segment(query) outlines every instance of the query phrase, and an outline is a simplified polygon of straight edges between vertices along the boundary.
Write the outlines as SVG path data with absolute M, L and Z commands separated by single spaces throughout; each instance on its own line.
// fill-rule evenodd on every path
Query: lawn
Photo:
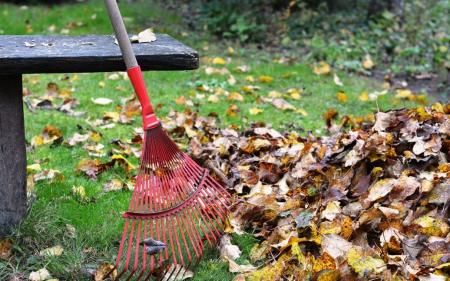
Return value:
M 127 183 L 133 177 L 118 165 L 92 180 L 74 170 L 82 159 L 98 159 L 103 162 L 109 161 L 114 147 L 112 140 L 129 141 L 134 135 L 133 130 L 141 125 L 138 117 L 131 125 L 114 122 L 114 128 L 93 127 L 91 121 L 104 118 L 105 112 L 118 112 L 125 99 L 132 95 L 131 86 L 122 76 L 108 73 L 86 74 L 25 75 L 23 82 L 28 94 L 25 100 L 40 99 L 46 94 L 49 82 L 58 85 L 58 96 L 53 100 L 54 104 L 60 104 L 64 95 L 74 98 L 80 103 L 73 110 L 85 112 L 83 116 L 75 117 L 56 110 L 37 109 L 32 111 L 25 105 L 26 138 L 29 145 L 27 157 L 28 165 L 40 164 L 40 171 L 29 168 L 30 175 L 51 169 L 60 171 L 60 176 L 30 184 L 31 193 L 28 218 L 11 235 L 14 245 L 14 255 L 8 260 L 0 260 L 0 280 L 7 280 L 12 277 L 28 276 L 30 272 L 46 267 L 54 277 L 64 280 L 90 280 L 85 268 L 96 268 L 101 261 L 113 262 L 123 223 L 120 214 L 127 210 L 131 191 L 103 192 L 103 186 L 113 178 Z M 144 75 L 150 86 L 150 95 L 157 107 L 159 116 L 164 116 L 173 110 L 198 110 L 202 116 L 215 113 L 221 121 L 220 126 L 248 127 L 252 122 L 263 121 L 278 129 L 294 128 L 301 133 L 312 131 L 317 134 L 326 134 L 326 129 L 323 115 L 332 107 L 342 116 L 365 117 L 373 111 L 415 105 L 411 100 L 394 98 L 395 92 L 389 91 L 375 100 L 369 99 L 384 90 L 379 82 L 353 74 L 333 70 L 327 75 L 315 75 L 312 66 L 298 61 L 290 62 L 280 56 L 253 49 L 245 49 L 228 42 L 215 42 L 207 34 L 195 34 L 184 28 L 180 16 L 145 1 L 140 0 L 121 6 L 130 32 L 135 33 L 152 26 L 156 31 L 167 33 L 199 50 L 201 58 L 200 70 L 185 72 L 149 72 Z M 0 34 L 111 34 L 112 32 L 101 1 L 94 0 L 82 3 L 57 5 L 53 7 L 0 4 Z M 103 145 L 104 156 L 90 156 L 82 144 L 73 146 L 58 144 L 31 145 L 35 136 L 40 134 L 47 124 L 58 128 L 65 140 L 78 133 L 94 130 L 102 135 L 97 141 Z M 225 263 L 219 261 L 217 251 L 211 250 L 196 270 L 194 280 L 229 280 L 233 278 Z M 44 258 L 39 255 L 40 250 L 60 244 L 65 249 L 61 256 Z M 245 236 L 233 238 L 243 251 L 243 261 L 254 242 L 252 237 Z M 288 101 L 292 108 L 277 108 L 267 99 L 276 97 Z M 95 104 L 92 99 L 106 97 L 114 101 L 107 105 Z M 86 194 L 81 200 L 73 191 L 73 187 L 84 187 Z M 138 159 L 132 155 L 124 155 L 133 164 L 138 166 Z

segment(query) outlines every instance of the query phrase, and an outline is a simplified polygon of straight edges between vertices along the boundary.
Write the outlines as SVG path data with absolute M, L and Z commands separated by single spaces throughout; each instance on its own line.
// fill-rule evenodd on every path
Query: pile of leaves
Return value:
M 236 280 L 366 280 L 371 279 L 394 280 L 447 280 L 450 276 L 450 228 L 449 224 L 450 170 L 450 105 L 436 104 L 429 108 L 405 109 L 376 113 L 374 123 L 364 123 L 348 132 L 336 129 L 335 125 L 329 124 L 334 133 L 324 137 L 300 136 L 294 132 L 281 133 L 262 123 L 240 133 L 232 128 L 218 129 L 215 116 L 204 118 L 190 112 L 171 114 L 165 124 L 167 130 L 180 137 L 189 135 L 188 151 L 195 159 L 211 169 L 216 176 L 235 196 L 236 200 L 229 218 L 226 232 L 236 234 L 251 233 L 259 241 L 251 250 L 247 264 L 237 264 L 240 252 L 227 236 L 222 240 L 222 257 L 229 262 L 230 271 L 238 273 Z

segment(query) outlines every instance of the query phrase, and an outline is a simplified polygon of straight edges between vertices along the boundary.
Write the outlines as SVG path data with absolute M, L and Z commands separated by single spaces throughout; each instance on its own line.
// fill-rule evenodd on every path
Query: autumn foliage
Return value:
M 334 128 L 335 133 L 325 137 L 301 136 L 294 132 L 281 133 L 263 124 L 257 124 L 242 132 L 232 129 L 218 129 L 215 117 L 204 118 L 190 112 L 171 114 L 165 123 L 168 130 L 180 137 L 190 131 L 189 153 L 210 168 L 236 197 L 226 232 L 236 234 L 251 233 L 260 241 L 250 252 L 251 265 L 232 261 L 241 253 L 227 240 L 220 251 L 235 253 L 222 256 L 229 262 L 230 271 L 240 273 L 238 280 L 317 280 L 365 280 L 372 279 L 395 280 L 444 280 L 448 278 L 450 253 L 448 213 L 450 190 L 449 140 L 450 126 L 450 105 L 436 104 L 430 108 L 404 109 L 376 113 L 375 123 L 360 124 L 360 127 L 347 132 Z

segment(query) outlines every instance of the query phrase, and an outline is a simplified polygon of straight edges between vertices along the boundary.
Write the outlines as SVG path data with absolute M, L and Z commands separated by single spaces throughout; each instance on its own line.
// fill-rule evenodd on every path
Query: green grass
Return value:
M 357 97 L 363 91 L 371 92 L 382 88 L 374 81 L 338 72 L 344 87 L 335 85 L 332 77 L 324 77 L 313 74 L 309 65 L 299 63 L 284 65 L 273 62 L 271 55 L 258 51 L 238 50 L 236 55 L 228 56 L 223 50 L 223 43 L 209 43 L 205 34 L 182 36 L 183 28 L 180 18 L 176 15 L 143 1 L 136 1 L 122 7 L 131 31 L 136 32 L 150 26 L 158 27 L 157 31 L 170 33 L 202 51 L 206 45 L 211 50 L 201 54 L 202 57 L 228 57 L 232 60 L 226 65 L 238 82 L 234 86 L 226 83 L 228 76 L 206 75 L 203 67 L 199 70 L 187 72 L 150 72 L 145 74 L 154 103 L 161 105 L 158 114 L 163 116 L 173 109 L 183 111 L 184 105 L 175 105 L 174 100 L 183 95 L 194 102 L 194 109 L 205 115 L 215 112 L 221 121 L 221 126 L 235 125 L 245 127 L 256 121 L 264 121 L 282 129 L 293 125 L 325 134 L 322 116 L 328 108 L 333 107 L 342 115 L 348 114 L 356 116 L 366 115 L 374 110 L 413 105 L 394 100 L 388 95 L 381 97 L 377 102 L 360 102 Z M 28 152 L 28 164 L 40 162 L 42 169 L 56 169 L 62 172 L 63 179 L 38 182 L 35 187 L 35 200 L 31 203 L 28 217 L 11 237 L 15 245 L 13 258 L 9 261 L 0 261 L 0 280 L 12 275 L 24 275 L 46 266 L 54 277 L 66 280 L 89 280 L 82 273 L 85 268 L 93 267 L 101 261 L 113 261 L 117 249 L 114 243 L 119 240 L 123 223 L 120 214 L 127 209 L 130 192 L 103 193 L 103 186 L 109 179 L 130 177 L 118 166 L 100 175 L 96 181 L 75 173 L 75 168 L 81 159 L 91 158 L 81 146 L 72 147 L 43 145 Z M 50 124 L 59 128 L 66 139 L 79 131 L 79 127 L 90 129 L 87 119 L 101 118 L 104 112 L 116 110 L 122 99 L 130 96 L 132 92 L 128 81 L 107 79 L 108 73 L 87 74 L 69 74 L 69 79 L 63 79 L 67 75 L 25 75 L 24 86 L 34 95 L 43 95 L 48 82 L 56 82 L 61 89 L 73 89 L 73 95 L 80 103 L 76 111 L 85 111 L 86 115 L 77 118 L 68 116 L 55 110 L 39 110 L 34 113 L 25 108 L 26 140 L 31 141 L 32 137 L 40 133 L 45 125 Z M 26 10 L 14 5 L 0 4 L 0 32 L 7 34 L 27 34 L 25 20 L 29 20 L 32 26 L 32 33 L 51 33 L 47 27 L 55 25 L 57 34 L 71 22 L 83 22 L 81 26 L 70 29 L 70 34 L 112 33 L 101 1 L 90 1 L 82 4 L 67 4 L 51 7 L 29 6 Z M 194 280 L 231 280 L 234 276 L 228 271 L 226 263 L 218 261 L 217 251 L 211 249 L 197 268 Z M 295 107 L 303 109 L 308 113 L 307 117 L 291 111 L 279 111 L 270 104 L 258 102 L 273 90 L 283 93 L 290 88 L 303 88 L 304 92 L 299 100 L 288 99 Z M 242 102 L 228 101 L 222 95 L 218 103 L 207 102 L 208 94 L 202 99 L 196 99 L 196 87 L 201 84 L 230 91 L 239 91 L 246 99 Z M 105 145 L 105 151 L 110 151 L 112 139 L 129 139 L 132 135 L 132 130 L 140 125 L 140 120 L 136 120 L 132 125 L 117 125 L 112 129 L 97 129 L 102 135 L 101 143 Z M 247 262 L 249 251 L 256 241 L 249 235 L 232 239 L 244 252 L 239 262 Z M 37 254 L 43 249 L 60 243 L 64 248 L 63 256 L 54 258 L 42 258 Z M 91 203 L 80 203 L 71 193 L 72 186 L 84 186 Z M 263 74 L 275 78 L 272 83 L 249 82 L 244 79 L 251 74 L 256 80 Z M 105 106 L 94 105 L 90 99 L 98 97 L 108 97 L 114 100 L 113 104 Z M 243 93 L 240 87 L 250 84 L 260 86 L 260 90 L 250 94 Z M 241 109 L 234 118 L 226 114 L 227 108 L 234 103 Z M 345 103 L 337 102 L 336 93 L 343 89 L 350 100 Z M 241 65 L 249 65 L 251 70 L 247 73 L 238 73 L 235 68 Z M 259 107 L 265 111 L 258 115 L 249 115 L 249 108 Z M 67 224 L 76 228 L 76 238 L 68 236 Z M 130 157 L 131 163 L 138 164 L 138 159 Z M 106 82 L 103 88 L 98 85 L 100 81 Z M 120 85 L 125 91 L 116 90 Z M 109 160 L 106 155 L 101 161 Z

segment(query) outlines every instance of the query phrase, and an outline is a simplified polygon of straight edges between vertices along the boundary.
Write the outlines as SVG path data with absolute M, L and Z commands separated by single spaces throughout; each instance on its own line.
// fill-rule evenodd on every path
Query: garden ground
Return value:
M 97 267 L 100 262 L 113 262 L 123 222 L 119 215 L 127 209 L 131 190 L 105 192 L 104 186 L 115 179 L 125 185 L 132 181 L 132 165 L 138 165 L 138 158 L 132 153 L 119 149 L 113 139 L 129 144 L 140 121 L 138 117 L 130 124 L 123 124 L 116 118 L 132 94 L 130 83 L 120 73 L 27 75 L 24 80 L 25 115 L 30 199 L 28 218 L 12 233 L 13 254 L 0 262 L 0 280 L 28 277 L 31 272 L 46 267 L 53 277 L 65 280 L 82 280 L 91 278 L 86 272 Z M 150 95 L 157 107 L 159 116 L 164 116 L 173 110 L 198 110 L 203 117 L 213 113 L 219 117 L 221 127 L 248 128 L 252 122 L 265 122 L 280 130 L 295 129 L 303 135 L 310 131 L 320 135 L 327 133 L 324 116 L 336 112 L 341 116 L 349 116 L 349 124 L 373 119 L 372 112 L 391 108 L 417 106 L 431 99 L 425 95 L 416 95 L 406 90 L 392 90 L 382 83 L 357 75 L 334 70 L 326 63 L 311 65 L 254 49 L 241 48 L 223 41 L 214 42 L 208 34 L 196 34 L 184 28 L 180 16 L 146 1 L 137 1 L 121 7 L 131 34 L 150 27 L 157 32 L 167 33 L 198 50 L 201 58 L 200 70 L 185 72 L 147 72 L 145 77 L 150 87 Z M 63 4 L 52 7 L 0 4 L 0 32 L 4 34 L 112 34 L 101 0 L 75 4 Z M 212 250 L 195 271 L 194 280 L 231 280 L 234 275 L 228 271 L 227 264 L 219 260 L 217 252 Z M 93 179 L 80 172 L 86 159 L 103 162 L 110 161 L 113 154 L 121 154 L 128 162 L 117 165 Z M 234 236 L 234 241 L 243 250 L 242 261 L 246 259 L 255 240 L 249 235 Z M 80 116 L 57 110 L 66 99 L 77 103 L 70 110 L 85 113 Z M 60 244 L 64 250 L 61 255 L 41 255 L 40 251 Z M 73 145 L 69 144 L 75 133 L 92 135 L 88 141 Z M 113 100 L 101 106 L 96 99 L 101 97 Z M 176 139 L 185 148 L 187 139 Z

